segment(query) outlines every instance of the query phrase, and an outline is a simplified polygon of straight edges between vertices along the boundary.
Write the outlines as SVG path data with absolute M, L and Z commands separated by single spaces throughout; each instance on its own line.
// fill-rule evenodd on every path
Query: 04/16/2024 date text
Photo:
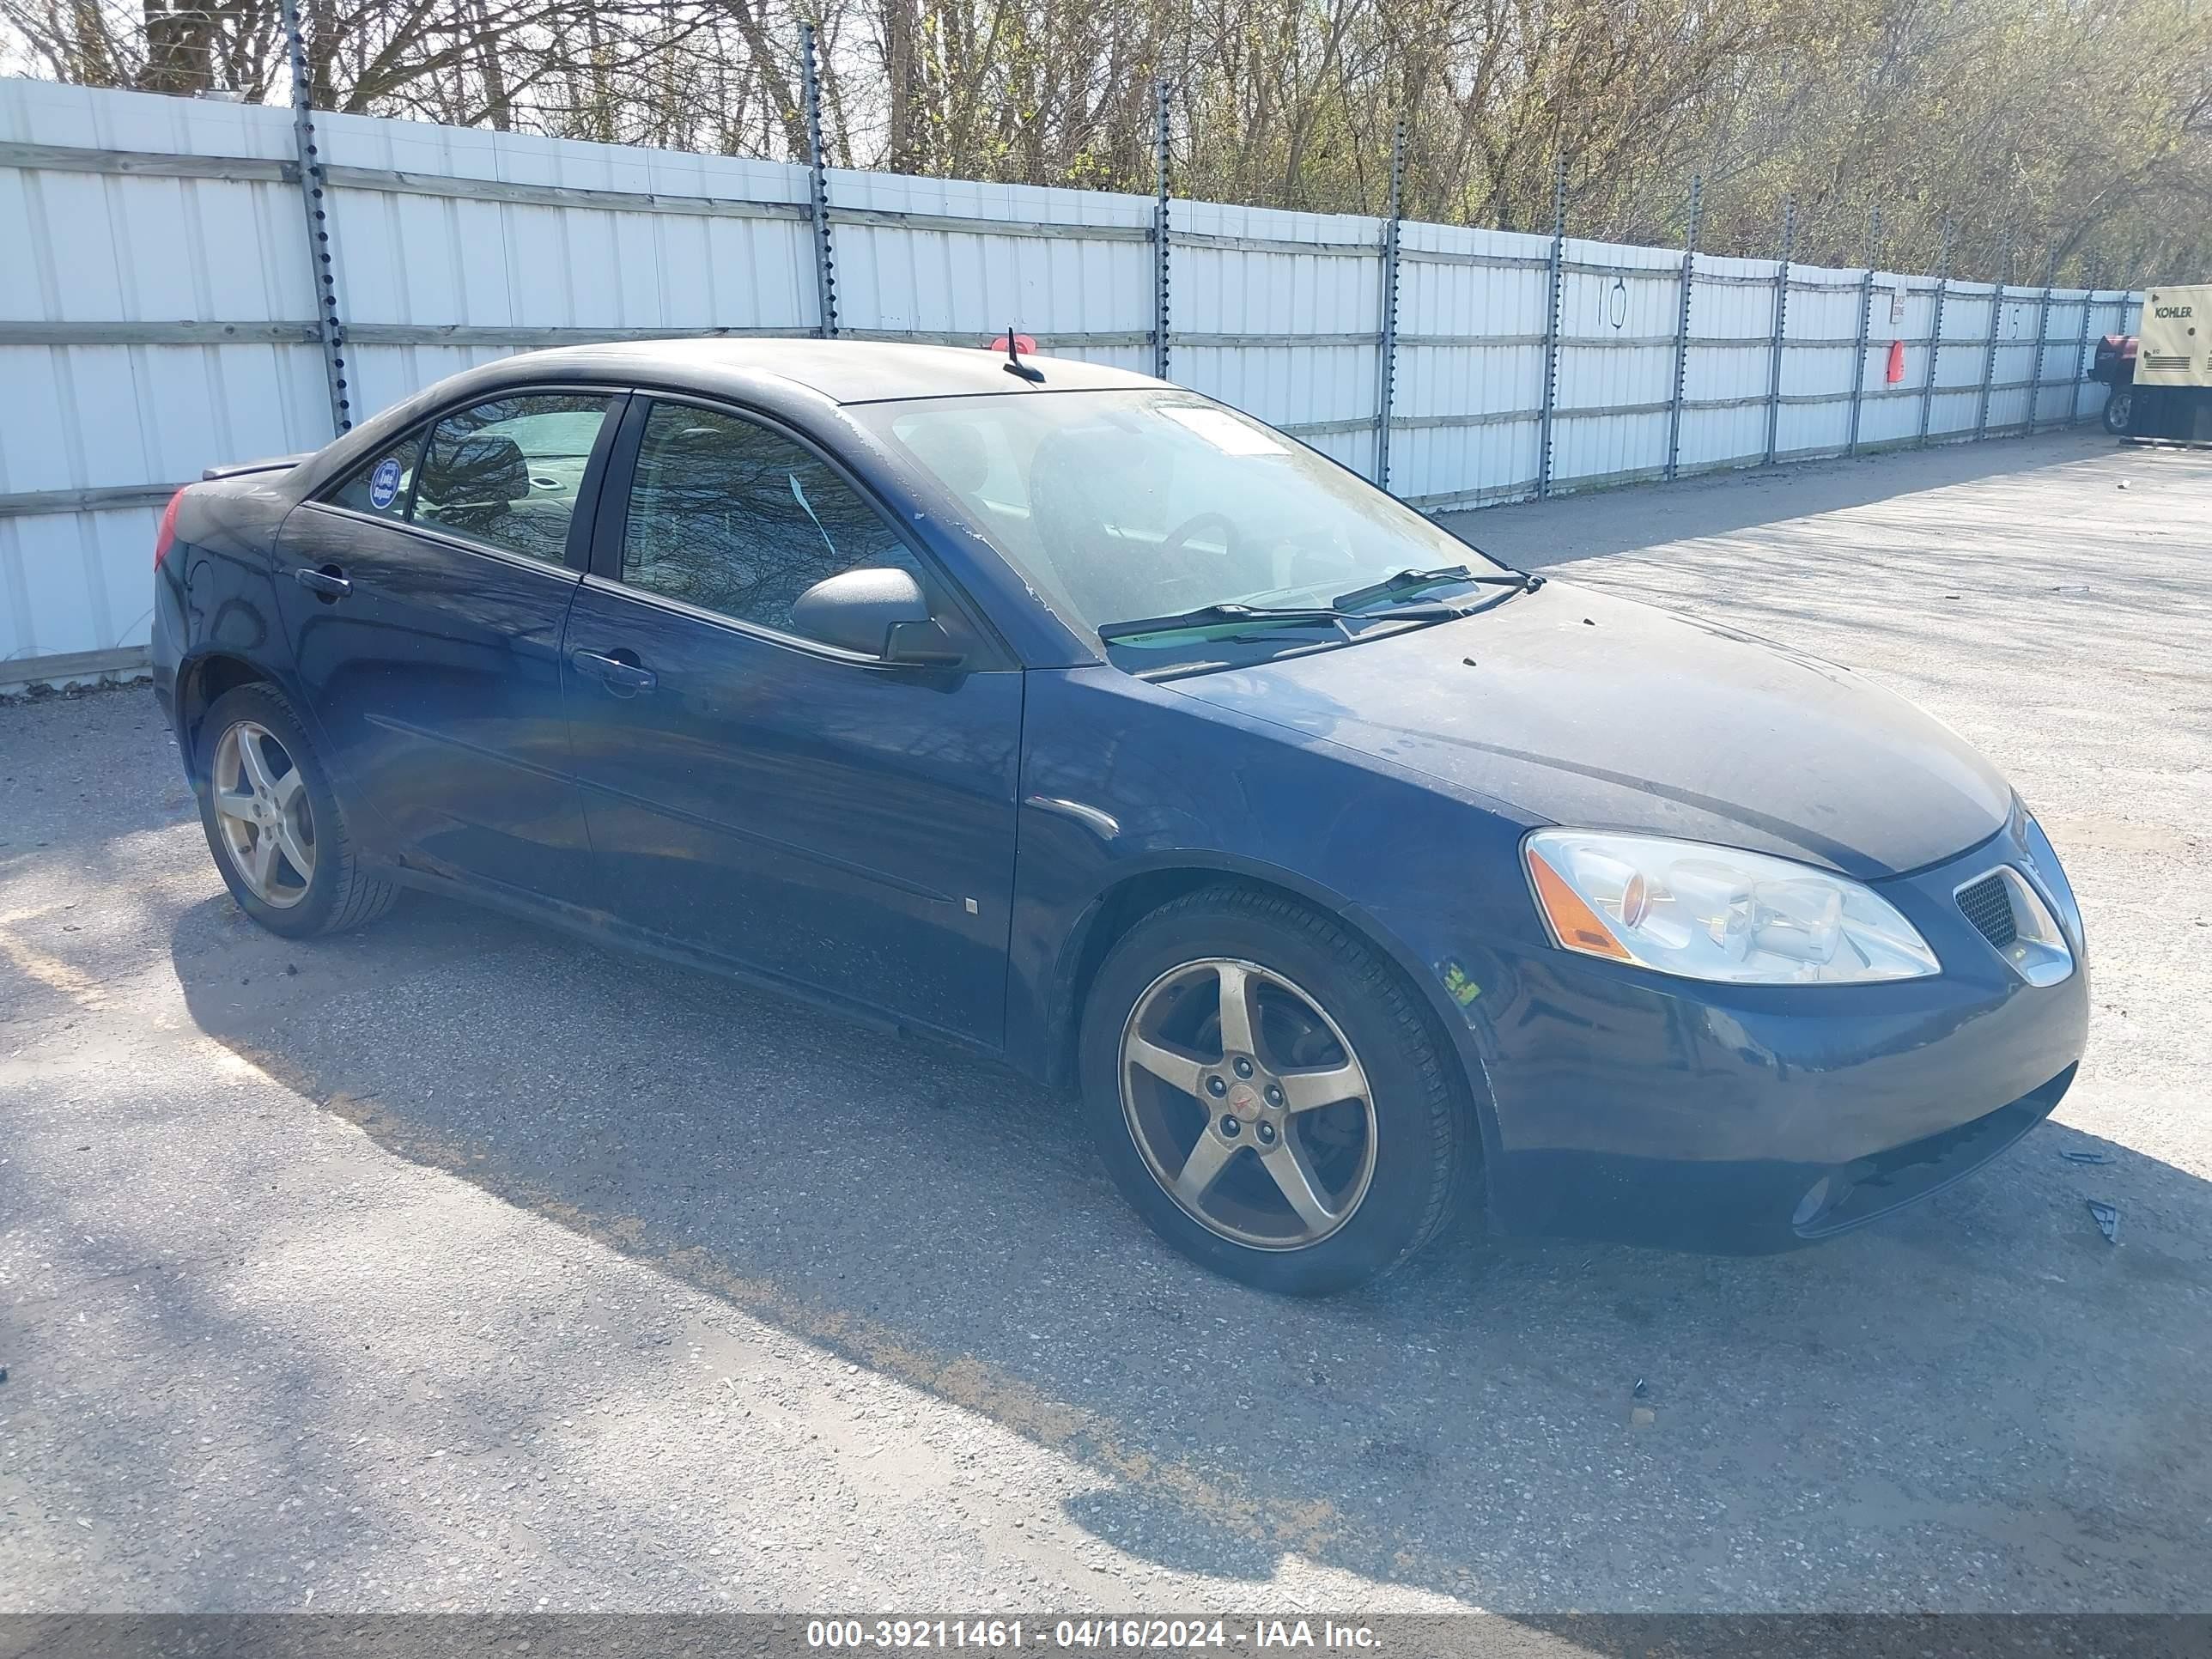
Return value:
M 1052 1650 L 1068 1651 L 1375 1649 L 1375 1633 L 1366 1626 L 1328 1620 L 1124 1618 L 814 1620 L 805 1626 L 808 1647 L 830 1650 L 963 1649 L 980 1652 Z

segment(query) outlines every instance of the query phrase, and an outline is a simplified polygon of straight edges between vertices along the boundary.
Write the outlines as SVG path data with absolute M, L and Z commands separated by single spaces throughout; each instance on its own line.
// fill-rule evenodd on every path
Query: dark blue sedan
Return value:
M 1839 667 L 1727 630 L 1504 567 L 1296 441 L 1185 389 L 1073 362 L 886 344 L 710 340 L 584 348 L 518 356 L 444 381 L 313 455 L 216 471 L 170 502 L 156 545 L 155 673 L 224 882 L 256 921 L 295 938 L 369 921 L 404 886 L 456 895 L 750 979 L 991 1054 L 1078 1097 L 1109 1170 L 1154 1228 L 1194 1259 L 1261 1287 L 1325 1292 L 1385 1273 L 1477 1207 L 1496 1231 L 1561 1231 L 1719 1249 L 1773 1249 L 1844 1231 L 1958 1179 L 2048 1115 L 2075 1074 L 2089 1007 L 2079 910 L 2051 846 L 2001 775 L 1944 726 Z

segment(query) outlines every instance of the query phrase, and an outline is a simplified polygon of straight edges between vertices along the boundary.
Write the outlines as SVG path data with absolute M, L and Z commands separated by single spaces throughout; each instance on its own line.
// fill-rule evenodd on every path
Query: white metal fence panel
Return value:
M 356 421 L 471 363 L 520 349 L 592 339 L 821 331 L 819 242 L 809 168 L 346 115 L 314 117 L 341 329 L 327 356 L 289 111 L 3 80 L 0 84 L 0 684 L 116 667 L 143 653 L 153 523 L 167 493 L 210 463 L 316 447 L 331 436 L 335 378 Z M 836 333 L 979 346 L 1012 325 L 1056 353 L 1147 371 L 1164 345 L 1172 378 L 1284 427 L 1373 477 L 1387 422 L 1389 487 L 1430 511 L 1790 458 L 2016 431 L 2095 415 L 2103 394 L 2081 379 L 2096 337 L 2128 330 L 2136 296 L 1990 285 L 1792 266 L 1698 254 L 1685 311 L 1681 252 L 1413 222 L 1400 225 L 1393 377 L 1383 408 L 1387 222 L 1178 201 L 1170 204 L 1164 342 L 1155 201 L 1140 197 L 828 170 L 823 175 Z
M 811 330 L 814 304 L 803 168 L 361 117 L 318 116 L 315 126 L 331 181 L 330 210 L 360 418 L 451 374 L 527 344 L 641 332 Z
M 1785 341 L 1777 384 L 1779 399 L 1773 421 L 1776 459 L 1835 453 L 1850 442 L 1850 392 L 1865 291 L 1863 271 L 1792 265 L 1789 273 Z
M 1674 380 L 1680 261 L 1678 254 L 1565 239 L 1561 252 L 1559 362 L 1553 418 L 1553 483 L 1559 489 L 1595 482 L 1620 483 L 1658 476 L 1663 468 Z
M 1372 474 L 1378 401 L 1382 223 L 1381 220 L 1179 202 L 1175 208 L 1170 344 L 1175 380 L 1297 434 L 1343 463 Z
M 2033 349 L 2033 328 L 2039 295 L 2007 286 L 2000 290 L 1995 302 L 1994 333 L 1986 348 L 1988 387 L 1979 420 L 1979 428 L 1984 434 L 2006 433 L 2026 426 L 2027 385 L 2032 369 Z
M 2029 414 L 2031 423 L 2037 428 L 2069 422 L 2075 414 L 2071 395 L 2081 372 L 2087 295 L 2070 295 L 2062 290 L 2053 290 L 2041 316 L 2041 352 Z
M 1935 284 L 1931 280 L 1878 270 L 1875 274 L 1865 351 L 1860 371 L 1862 386 L 1858 447 L 1863 450 L 1888 447 L 1916 441 L 1929 364 L 1929 341 L 1935 313 Z M 1889 378 L 1895 362 L 1897 379 Z
M 0 658 L 64 655 L 143 642 L 149 621 L 149 557 L 166 483 L 191 476 L 216 456 L 286 453 L 329 438 L 320 356 L 302 319 L 313 313 L 298 195 L 278 172 L 291 141 L 283 112 L 169 99 L 87 96 L 78 90 L 18 82 L 0 101 L 0 139 L 52 163 L 0 169 L 0 497 L 28 509 L 0 514 Z M 80 155 L 117 154 L 119 164 L 94 171 L 75 165 Z M 142 159 L 168 164 L 167 173 L 139 172 Z
M 844 212 L 836 226 L 837 321 L 841 334 L 979 346 L 1012 326 L 1038 340 L 1040 349 L 1140 371 L 1149 369 L 1152 319 L 1151 200 L 1126 195 L 834 171 L 829 174 L 829 194 Z M 814 325 L 814 274 L 808 227 L 801 225 L 793 244 L 800 311 L 778 331 L 805 332 Z M 804 170 L 790 167 L 797 200 L 805 200 Z
M 1680 468 L 1686 471 L 1759 464 L 1764 459 L 1767 387 L 1771 372 L 1776 288 L 1772 262 L 1700 255 L 1695 264 L 1689 325 L 1691 340 L 1685 374 Z
M 1952 283 L 1945 295 L 1929 431 L 1931 436 L 1972 433 L 1976 428 L 1990 339 L 1995 319 L 1995 287 L 1989 284 Z
M 1516 498 L 1535 489 L 1540 464 L 1539 436 L 1549 298 L 1547 267 L 1550 239 L 1516 233 L 1409 222 L 1401 228 L 1398 355 L 1393 415 L 1390 484 L 1395 494 L 1432 511 Z

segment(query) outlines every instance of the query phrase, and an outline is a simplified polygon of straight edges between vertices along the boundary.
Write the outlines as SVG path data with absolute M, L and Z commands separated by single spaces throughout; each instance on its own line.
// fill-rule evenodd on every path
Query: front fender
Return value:
M 1123 899 L 1134 892 L 1154 902 L 1218 875 L 1281 890 L 1340 918 L 1391 958 L 1420 993 L 1458 1054 L 1492 1142 L 1486 1068 L 1497 1048 L 1489 1010 L 1508 1003 L 1514 949 L 1543 942 L 1517 864 L 1519 839 L 1528 824 L 1366 755 L 1099 667 L 1032 672 L 1029 677 L 1009 972 L 1008 1058 L 1038 1077 L 1064 1082 L 1087 975 L 1102 953 L 1102 934 L 1133 919 Z

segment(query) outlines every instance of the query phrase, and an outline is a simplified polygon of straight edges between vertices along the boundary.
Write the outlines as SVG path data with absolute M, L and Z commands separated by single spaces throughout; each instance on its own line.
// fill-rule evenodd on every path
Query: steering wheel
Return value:
M 1197 531 L 1210 526 L 1218 527 L 1222 533 L 1225 556 L 1235 556 L 1240 550 L 1240 538 L 1235 523 L 1221 512 L 1209 510 L 1199 513 L 1183 521 L 1164 537 L 1158 549 L 1164 556 L 1182 550 Z

